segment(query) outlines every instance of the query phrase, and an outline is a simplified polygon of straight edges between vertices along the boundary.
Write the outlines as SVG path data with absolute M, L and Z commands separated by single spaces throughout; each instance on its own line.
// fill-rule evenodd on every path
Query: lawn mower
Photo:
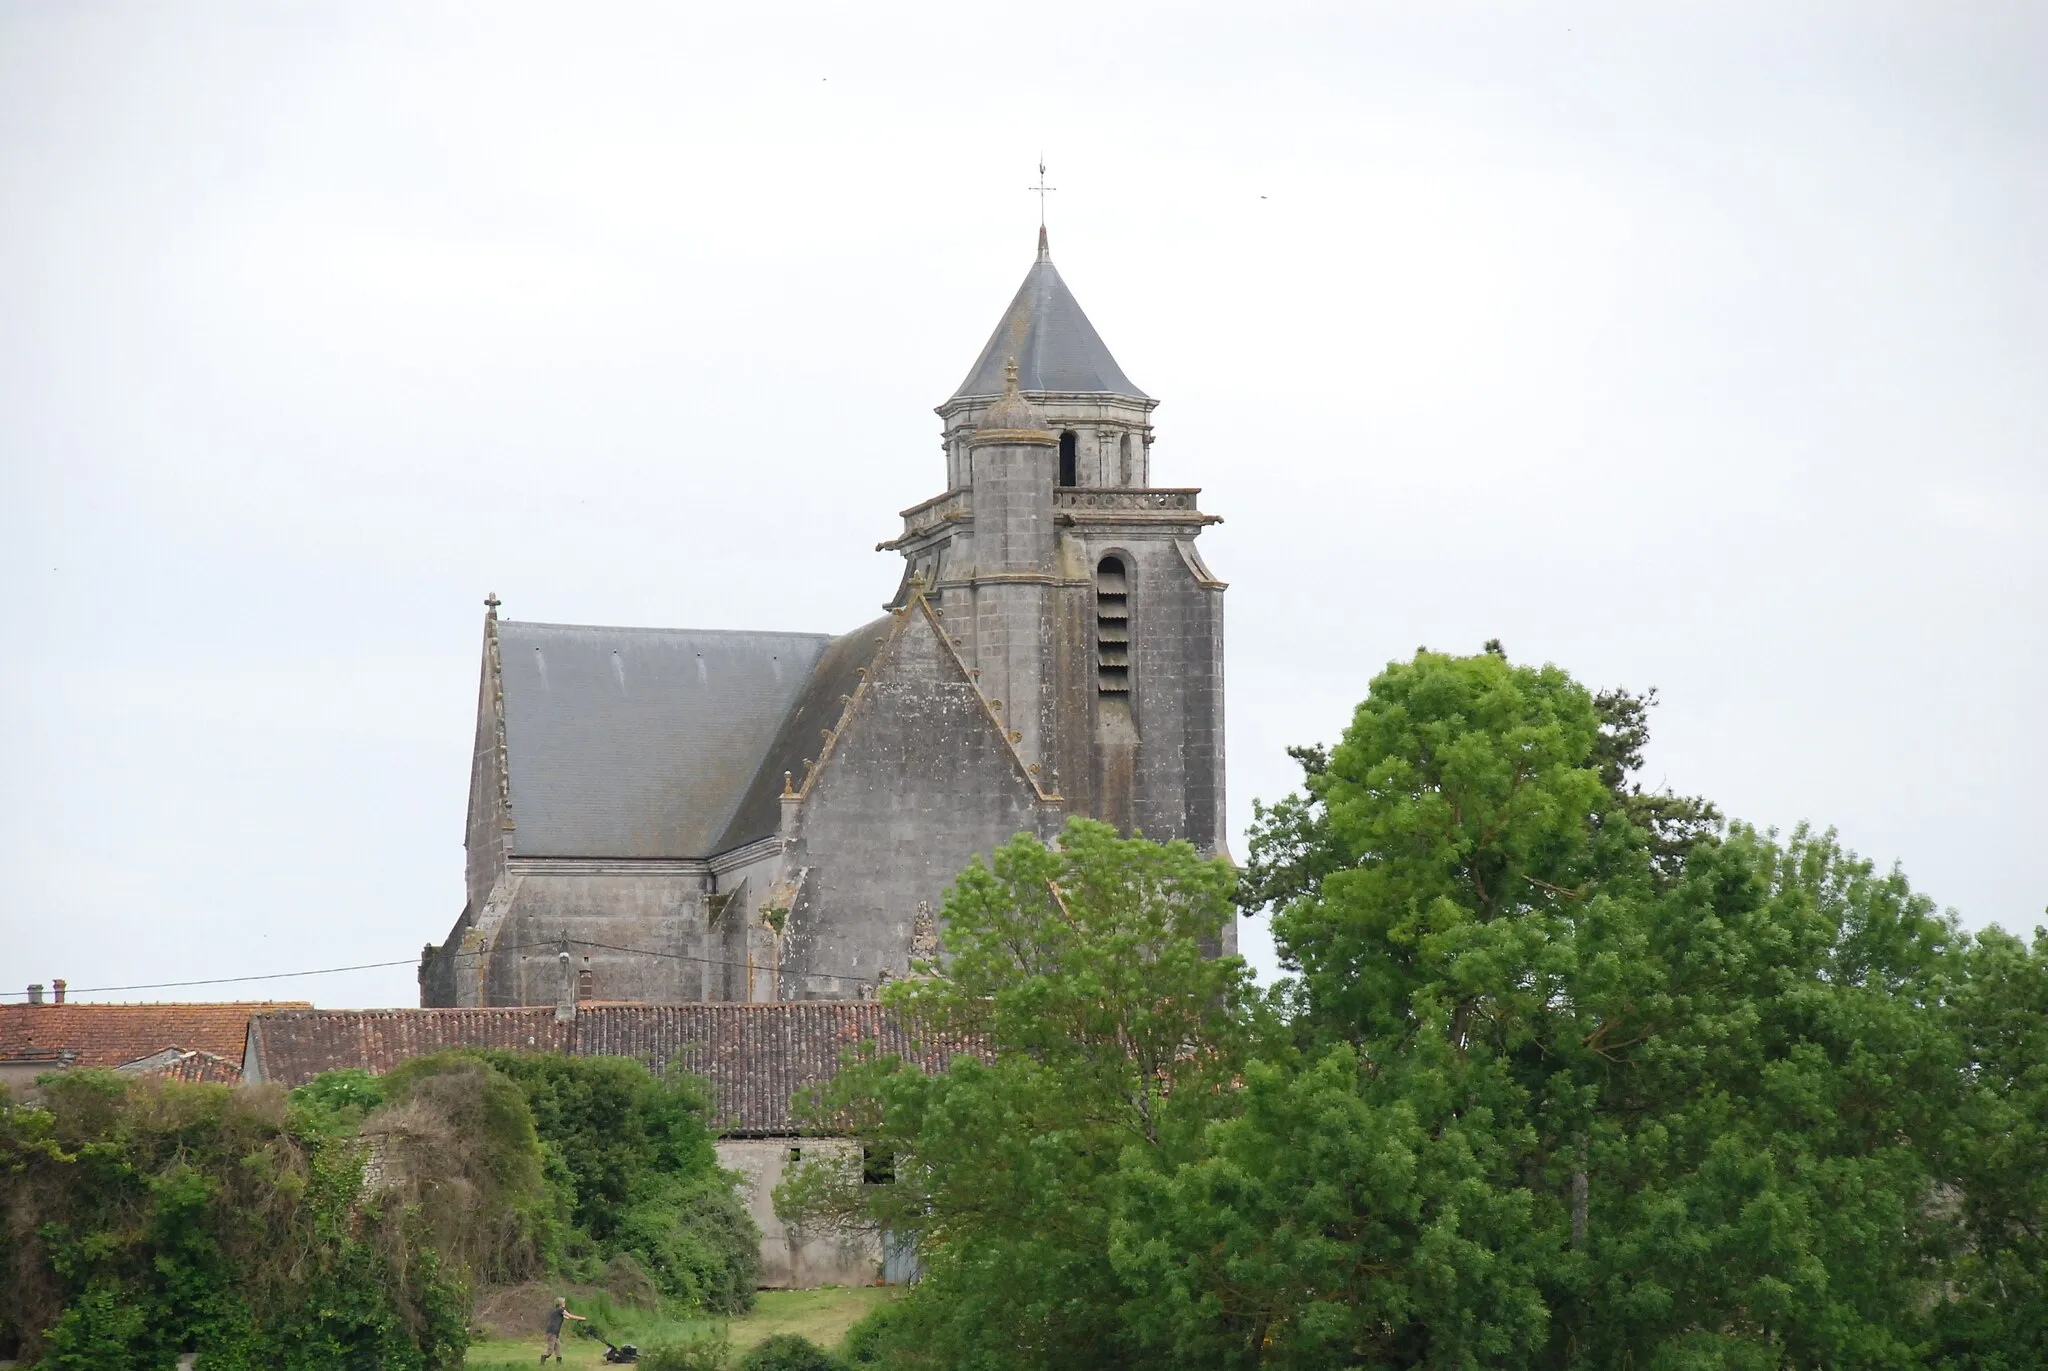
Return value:
M 630 1364 L 638 1362 L 639 1355 L 637 1347 L 632 1344 L 617 1345 L 612 1343 L 586 1321 L 578 1330 L 581 1335 L 602 1342 L 607 1349 L 602 1360 L 607 1364 Z

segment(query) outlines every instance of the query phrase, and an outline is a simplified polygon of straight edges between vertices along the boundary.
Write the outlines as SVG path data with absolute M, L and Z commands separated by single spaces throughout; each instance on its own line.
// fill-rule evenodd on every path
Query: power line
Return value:
M 697 962 L 706 965 L 747 969 L 762 969 L 751 963 L 709 958 L 685 954 L 624 947 L 575 938 L 562 938 L 500 946 L 494 949 L 510 951 L 538 948 L 560 948 L 564 943 L 633 955 Z M 790 972 L 791 975 L 821 979 L 832 979 L 860 984 L 884 984 L 880 978 L 853 976 L 814 972 Z
M 402 960 L 282 973 L 105 987 L 66 987 L 67 995 L 89 994 L 151 989 L 176 988 L 294 978 L 363 970 L 416 965 L 417 959 L 410 958 Z M 0 991 L 5 997 L 26 998 L 28 991 Z
M 66 995 L 78 995 L 242 983 L 305 977 L 365 970 L 418 965 L 417 957 L 400 960 L 281 973 L 101 987 L 66 987 Z M 509 951 L 561 946 L 564 941 L 585 947 L 632 955 L 687 961 L 712 966 L 750 969 L 750 963 L 644 949 L 630 948 L 582 939 L 571 938 L 514 944 L 501 949 Z M 858 984 L 882 984 L 881 978 L 840 975 L 832 973 L 806 972 L 796 974 L 817 979 L 830 979 Z M 25 990 L 0 991 L 1 998 L 25 999 L 29 993 Z

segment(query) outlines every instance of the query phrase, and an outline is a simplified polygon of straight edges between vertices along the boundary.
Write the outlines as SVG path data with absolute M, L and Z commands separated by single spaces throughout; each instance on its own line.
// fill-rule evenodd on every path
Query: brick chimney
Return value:
M 591 1001 L 594 997 L 594 976 L 589 957 L 583 958 L 583 964 L 578 972 L 576 998 L 579 1003 Z
M 27 987 L 28 995 L 28 1003 L 32 1005 L 41 1005 L 44 1001 L 44 987 L 42 983 L 32 983 Z
M 61 977 L 52 981 L 53 1004 L 61 1005 L 65 1003 L 67 985 L 67 981 Z

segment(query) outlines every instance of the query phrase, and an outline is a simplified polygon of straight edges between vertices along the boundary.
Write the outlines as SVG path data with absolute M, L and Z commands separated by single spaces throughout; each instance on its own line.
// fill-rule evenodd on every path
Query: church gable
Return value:
M 935 912 L 957 873 L 977 854 L 984 857 L 1020 832 L 1040 832 L 1056 819 L 1059 799 L 1040 786 L 1002 724 L 999 704 L 986 699 L 921 596 L 902 612 L 803 787 L 794 858 L 804 877 L 782 947 L 782 998 L 847 998 L 881 975 L 904 975 L 920 906 Z

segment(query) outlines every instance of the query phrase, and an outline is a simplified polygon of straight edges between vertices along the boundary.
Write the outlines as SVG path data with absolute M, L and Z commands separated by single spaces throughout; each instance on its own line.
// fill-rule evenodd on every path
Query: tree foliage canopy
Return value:
M 50 1366 L 107 1371 L 155 1369 L 191 1349 L 210 1367 L 319 1371 L 354 1366 L 440 1371 L 462 1365 L 472 1287 L 554 1274 L 577 1279 L 624 1272 L 686 1310 L 733 1313 L 751 1306 L 757 1281 L 759 1234 L 716 1160 L 695 1082 L 654 1077 L 637 1061 L 491 1053 L 448 1053 L 408 1062 L 383 1078 L 352 1070 L 318 1078 L 286 1098 L 273 1087 L 183 1086 L 94 1072 L 44 1078 L 39 1108 L 0 1102 L 0 1338 Z
M 929 1079 L 880 1059 L 845 1074 L 821 1107 L 895 1161 L 890 1185 L 823 1162 L 792 1177 L 780 1202 L 804 1222 L 867 1220 L 920 1240 L 929 1278 L 857 1340 L 867 1364 L 963 1367 L 2007 1368 L 2048 1363 L 2042 1241 L 2048 1210 L 2048 941 L 1967 935 L 1908 884 L 1806 827 L 1781 837 L 1723 821 L 1711 804 L 1639 785 L 1651 696 L 1588 691 L 1558 669 L 1517 666 L 1492 649 L 1468 658 L 1423 652 L 1378 676 L 1335 748 L 1298 748 L 1304 791 L 1260 810 L 1237 901 L 1270 910 L 1290 980 L 1261 998 L 1235 959 L 1210 956 L 1233 878 L 1216 863 L 1077 822 L 1052 850 L 1022 838 L 964 874 L 947 903 L 944 966 L 890 993 L 906 1011 L 982 1034 L 990 1055 Z

